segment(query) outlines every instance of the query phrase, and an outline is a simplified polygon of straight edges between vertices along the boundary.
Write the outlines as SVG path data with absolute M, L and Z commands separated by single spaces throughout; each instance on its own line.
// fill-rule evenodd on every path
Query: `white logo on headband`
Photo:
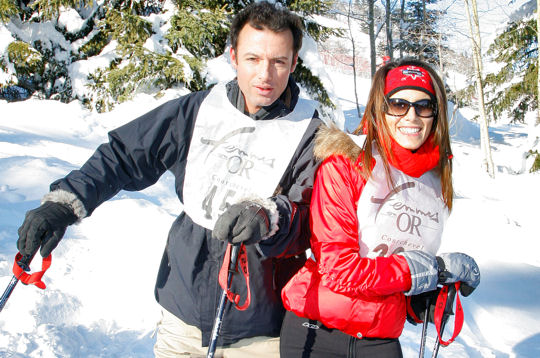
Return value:
M 406 69 L 402 70 L 402 74 L 405 76 L 409 76 L 414 80 L 416 80 L 417 77 L 424 77 L 424 74 L 417 68 L 413 67 L 409 67 Z

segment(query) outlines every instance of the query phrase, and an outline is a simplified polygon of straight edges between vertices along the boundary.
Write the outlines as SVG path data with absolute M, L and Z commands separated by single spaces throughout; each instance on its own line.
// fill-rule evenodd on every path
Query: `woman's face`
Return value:
M 393 94 L 388 100 L 389 104 L 385 113 L 385 121 L 392 137 L 398 144 L 404 148 L 411 150 L 415 150 L 421 147 L 428 137 L 431 131 L 435 113 L 434 106 L 429 95 L 422 91 L 410 89 L 404 89 Z

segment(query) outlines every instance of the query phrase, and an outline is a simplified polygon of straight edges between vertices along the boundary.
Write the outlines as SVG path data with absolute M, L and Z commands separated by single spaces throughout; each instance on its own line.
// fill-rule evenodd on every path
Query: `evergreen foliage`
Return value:
M 110 110 L 115 104 L 125 101 L 138 92 L 155 93 L 159 95 L 162 90 L 183 86 L 193 91 L 209 88 L 213 83 L 208 83 L 205 74 L 205 65 L 207 61 L 223 54 L 227 45 L 230 24 L 233 16 L 251 1 L 231 0 L 107 0 L 100 2 L 89 0 L 78 1 L 72 0 L 0 0 L 0 19 L 14 39 L 5 54 L 0 54 L 0 70 L 6 74 L 0 77 L 0 97 L 9 100 L 25 99 L 30 95 L 67 101 L 77 98 L 90 108 L 100 111 Z M 331 9 L 332 0 L 277 0 L 303 17 L 307 33 L 317 41 L 322 41 L 337 32 L 317 24 L 309 15 L 323 15 Z M 294 75 L 302 86 L 331 109 L 333 105 L 321 82 L 307 67 L 299 65 Z M 86 88 L 75 88 L 70 68 L 79 61 L 90 59 L 98 56 L 107 61 L 105 65 L 92 71 L 88 76 Z M 62 25 L 61 16 L 74 9 L 80 18 L 79 28 L 67 29 Z M 40 32 L 47 33 L 43 38 L 24 34 Z
M 39 76 L 43 74 L 43 57 L 41 53 L 26 43 L 21 41 L 14 41 L 7 46 L 7 58 L 14 66 L 18 73 L 28 77 L 34 75 Z
M 320 102 L 323 106 L 332 109 L 336 107 L 331 101 L 320 79 L 313 75 L 309 69 L 303 65 L 303 61 L 299 57 L 297 65 L 293 73 L 293 77 L 300 83 L 309 83 L 310 85 L 307 89 L 308 93 L 316 100 Z
M 16 0 L 0 0 L 0 22 L 8 22 L 11 17 L 17 15 L 18 13 L 18 7 L 15 1 Z
M 503 65 L 497 73 L 491 73 L 486 76 L 485 83 L 490 90 L 488 94 L 490 99 L 487 103 L 488 110 L 492 113 L 496 121 L 503 113 L 508 112 L 513 122 L 523 122 L 527 112 L 536 110 L 538 106 L 538 90 L 537 86 L 538 70 L 538 43 L 536 19 L 532 18 L 512 23 L 494 40 L 487 53 L 494 56 L 494 60 Z
M 282 2 L 290 9 L 298 14 L 304 19 L 304 26 L 307 33 L 318 42 L 322 42 L 326 40 L 331 36 L 339 36 L 343 34 L 340 31 L 335 29 L 322 26 L 306 18 L 308 15 L 325 15 L 331 12 L 334 0 L 322 0 L 318 1 L 310 0 L 297 0 L 289 1 L 291 0 Z
M 31 8 L 35 9 L 40 16 L 41 19 L 44 20 L 52 19 L 59 15 L 61 8 L 77 8 L 81 6 L 85 6 L 88 4 L 86 1 L 72 0 L 37 0 L 31 3 Z M 92 1 L 90 0 L 90 4 Z
M 529 150 L 527 157 L 532 156 L 534 156 L 534 160 L 532 165 L 529 171 L 531 173 L 540 171 L 540 153 L 536 150 Z
M 398 23 L 402 28 L 402 37 L 401 41 L 395 40 L 395 50 L 402 50 L 405 57 L 410 56 L 414 56 L 434 65 L 438 65 L 439 61 L 439 53 L 438 49 L 439 45 L 446 49 L 448 48 L 442 44 L 446 40 L 446 36 L 438 31 L 437 26 L 438 20 L 445 15 L 445 12 L 429 8 L 428 5 L 435 4 L 439 0 L 425 0 L 421 1 L 408 1 L 406 4 L 403 22 L 400 23 L 400 18 L 399 9 L 395 9 L 394 19 L 394 23 Z
M 85 103 L 93 103 L 97 111 L 101 112 L 111 110 L 116 103 L 120 103 L 130 99 L 133 94 L 137 91 L 148 90 L 148 92 L 159 92 L 159 90 L 170 88 L 179 83 L 187 82 L 184 72 L 184 63 L 169 54 L 164 55 L 149 51 L 139 46 L 133 48 L 133 52 L 123 59 L 124 61 L 113 61 L 108 69 L 99 69 L 94 73 L 89 76 L 92 81 L 90 86 L 93 90 L 93 97 L 85 99 Z
M 188 1 L 178 1 L 179 10 L 171 19 L 171 27 L 166 36 L 173 51 L 175 52 L 183 46 L 188 52 L 201 59 L 209 59 L 220 55 L 224 51 L 228 34 L 229 18 L 231 14 L 227 9 L 226 5 L 218 4 L 211 8 L 204 8 L 212 4 L 204 4 L 199 1 Z

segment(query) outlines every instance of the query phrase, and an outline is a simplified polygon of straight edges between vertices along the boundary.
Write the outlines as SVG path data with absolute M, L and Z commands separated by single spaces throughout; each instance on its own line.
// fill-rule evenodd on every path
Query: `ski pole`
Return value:
M 11 280 L 0 299 L 0 312 L 2 311 L 14 289 L 19 281 L 19 279 L 22 275 L 22 271 L 19 275 L 13 275 Z M 30 271 L 29 265 L 34 255 L 25 255 L 16 263 L 21 267 L 23 271 Z
M 225 305 L 227 300 L 227 291 L 230 287 L 232 280 L 233 275 L 236 271 L 236 265 L 240 246 L 240 244 L 232 245 L 230 260 L 228 267 L 227 285 L 227 289 L 222 289 L 222 292 L 219 303 L 212 331 L 212 334 L 207 354 L 207 358 L 213 358 L 217 345 L 217 341 L 223 318 Z
M 437 357 L 440 345 L 440 340 L 437 336 L 434 348 L 432 354 L 432 358 L 436 358 Z M 441 323 L 440 333 L 442 336 L 448 317 L 448 315 L 445 315 Z
M 427 330 L 428 322 L 431 300 L 432 299 L 428 296 L 426 299 L 426 305 L 422 327 L 421 340 L 420 347 L 419 358 L 423 358 L 425 349 Z
M 440 332 L 440 336 L 442 337 L 447 321 L 449 318 L 454 302 L 456 291 L 455 285 L 450 285 L 448 289 L 448 296 L 446 300 L 444 314 L 441 323 Z M 437 335 L 434 348 L 432 354 L 432 358 L 436 358 L 437 357 L 441 342 Z M 449 311 L 447 310 L 449 306 Z

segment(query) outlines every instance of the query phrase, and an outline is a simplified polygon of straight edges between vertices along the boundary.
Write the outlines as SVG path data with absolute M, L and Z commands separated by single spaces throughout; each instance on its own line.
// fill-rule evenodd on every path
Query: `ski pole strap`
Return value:
M 14 263 L 13 268 L 13 272 L 14 276 L 24 284 L 33 284 L 41 289 L 45 289 L 46 286 L 41 279 L 45 273 L 51 265 L 52 255 L 50 255 L 42 260 L 42 270 L 31 274 L 28 274 L 19 264 L 19 262 L 23 257 L 21 253 L 17 253 Z
M 417 323 L 423 323 L 423 321 L 417 316 L 412 307 L 411 302 L 411 296 L 406 296 L 406 307 L 408 315 Z
M 244 244 L 240 245 L 237 262 L 245 279 L 246 284 L 247 288 L 247 296 L 243 304 L 239 306 L 240 295 L 237 294 L 230 291 L 230 288 L 227 281 L 228 277 L 228 270 L 230 266 L 230 260 L 232 244 L 228 244 L 226 250 L 225 255 L 222 266 L 220 270 L 219 277 L 219 283 L 223 290 L 226 290 L 227 298 L 234 304 L 237 309 L 241 311 L 245 310 L 249 307 L 250 303 L 250 294 L 249 277 L 248 262 L 246 250 Z M 236 269 L 236 265 L 232 266 Z
M 438 337 L 440 342 L 443 346 L 447 346 L 454 341 L 459 334 L 462 328 L 464 320 L 464 315 L 459 295 L 460 282 L 455 282 L 456 297 L 456 301 L 453 336 L 447 341 L 444 341 L 441 336 L 441 327 L 444 317 L 443 318 L 448 296 L 449 285 L 443 285 L 437 299 L 435 308 L 434 313 L 434 322 L 437 332 Z

